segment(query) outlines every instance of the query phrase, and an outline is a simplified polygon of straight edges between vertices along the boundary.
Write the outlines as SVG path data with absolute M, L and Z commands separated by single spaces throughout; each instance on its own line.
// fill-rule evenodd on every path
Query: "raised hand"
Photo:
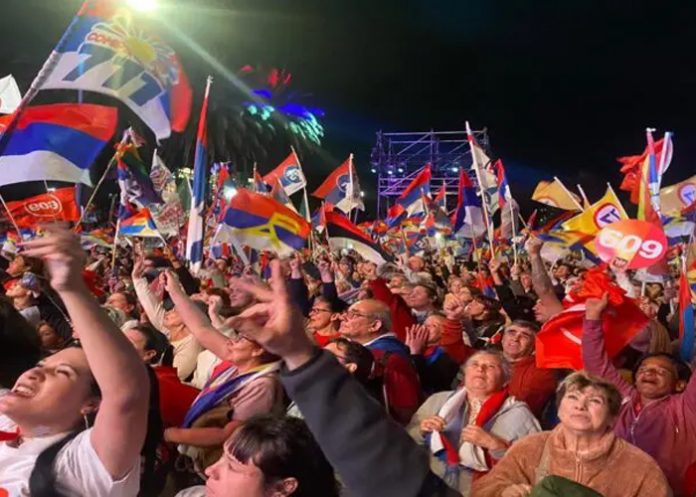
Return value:
M 460 300 L 453 295 L 449 294 L 445 301 L 443 305 L 443 311 L 447 319 L 455 321 L 460 321 L 467 316 L 465 308 L 462 304 Z
M 287 366 L 291 370 L 301 366 L 311 359 L 314 353 L 314 346 L 304 331 L 303 322 L 303 317 L 300 311 L 292 302 L 287 290 L 285 280 L 282 276 L 280 261 L 275 260 L 270 263 L 271 271 L 270 288 L 262 284 L 238 280 L 238 286 L 256 297 L 257 303 L 247 309 L 237 316 L 230 319 L 229 323 L 241 334 L 258 343 L 268 351 L 283 358 Z
M 29 241 L 22 242 L 20 246 L 24 248 L 22 255 L 42 259 L 50 275 L 50 284 L 57 292 L 86 288 L 82 275 L 86 258 L 85 253 L 80 244 L 79 236 L 67 227 L 59 224 L 50 224 L 42 227 L 46 235 Z
M 544 242 L 538 238 L 531 235 L 525 243 L 525 248 L 529 255 L 538 255 L 540 252 Z
M 606 291 L 600 299 L 594 298 L 588 298 L 585 303 L 585 313 L 586 319 L 592 320 L 596 320 L 600 319 L 603 312 L 606 308 L 608 304 L 608 294 Z
M 412 355 L 418 355 L 423 353 L 427 346 L 428 332 L 424 325 L 413 325 L 406 328 L 406 344 L 409 348 Z

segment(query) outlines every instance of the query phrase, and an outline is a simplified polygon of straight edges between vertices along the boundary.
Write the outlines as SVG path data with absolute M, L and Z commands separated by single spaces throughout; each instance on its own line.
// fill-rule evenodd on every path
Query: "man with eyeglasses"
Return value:
M 375 359 L 375 374 L 382 377 L 385 389 L 385 401 L 388 411 L 397 422 L 405 425 L 418 408 L 421 398 L 421 389 L 416 371 L 410 360 L 409 349 L 396 336 L 391 330 L 390 308 L 383 302 L 372 299 L 364 299 L 353 304 L 342 316 L 339 331 L 342 336 L 365 346 L 372 352 Z
M 602 315 L 608 305 L 608 297 L 606 293 L 601 299 L 587 299 L 582 344 L 583 364 L 589 372 L 600 376 L 614 383 L 625 399 L 614 426 L 617 435 L 635 445 L 653 457 L 664 472 L 671 486 L 675 496 L 694 495 L 685 491 L 687 469 L 696 462 L 696 446 L 693 442 L 693 435 L 696 431 L 696 383 L 687 364 L 669 354 L 659 353 L 646 355 L 638 363 L 634 371 L 634 385 L 625 381 L 611 362 L 606 349 L 602 324 Z

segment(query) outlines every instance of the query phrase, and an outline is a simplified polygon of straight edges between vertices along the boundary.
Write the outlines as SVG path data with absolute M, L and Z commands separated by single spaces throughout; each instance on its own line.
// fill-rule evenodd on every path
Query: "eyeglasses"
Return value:
M 309 311 L 310 314 L 315 313 L 325 312 L 329 313 L 333 312 L 329 309 L 313 308 Z
M 346 318 L 350 319 L 354 319 L 355 317 L 359 317 L 368 318 L 372 317 L 371 314 L 363 313 L 360 312 L 353 309 L 348 309 L 344 314 Z

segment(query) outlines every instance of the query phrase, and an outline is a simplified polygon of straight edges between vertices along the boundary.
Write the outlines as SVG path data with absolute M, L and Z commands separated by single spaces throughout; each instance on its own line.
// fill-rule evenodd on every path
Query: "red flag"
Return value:
M 627 191 L 631 193 L 630 201 L 634 204 L 638 204 L 640 197 L 641 168 L 650 152 L 648 145 L 642 153 L 643 154 L 616 158 L 621 165 L 620 172 L 625 175 L 619 188 L 624 191 Z M 654 149 L 656 157 L 656 162 L 659 164 L 661 160 L 661 156 L 664 146 L 664 138 L 654 143 Z
M 77 221 L 80 217 L 80 210 L 75 199 L 75 191 L 73 187 L 67 187 L 58 189 L 54 191 L 38 195 L 21 200 L 7 202 L 7 206 L 19 228 L 32 228 L 41 223 L 56 221 Z
M 578 370 L 583 368 L 581 348 L 585 310 L 585 301 L 589 298 L 599 298 L 607 291 L 609 299 L 609 304 L 602 317 L 602 325 L 604 333 L 606 350 L 610 358 L 615 357 L 647 323 L 648 319 L 632 299 L 625 297 L 624 292 L 619 286 L 613 283 L 603 267 L 597 267 L 587 272 L 583 285 L 571 291 L 564 304 L 570 306 L 544 324 L 536 339 L 536 363 L 539 368 L 566 368 Z

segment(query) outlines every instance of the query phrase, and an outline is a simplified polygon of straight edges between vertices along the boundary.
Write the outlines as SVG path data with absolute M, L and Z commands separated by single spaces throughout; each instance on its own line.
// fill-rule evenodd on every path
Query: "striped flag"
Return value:
M 200 269 L 202 263 L 203 249 L 204 217 L 205 191 L 207 171 L 207 128 L 206 121 L 209 95 L 213 77 L 208 77 L 203 104 L 201 110 L 195 149 L 193 189 L 187 236 L 186 259 L 189 263 L 191 271 L 195 276 Z

